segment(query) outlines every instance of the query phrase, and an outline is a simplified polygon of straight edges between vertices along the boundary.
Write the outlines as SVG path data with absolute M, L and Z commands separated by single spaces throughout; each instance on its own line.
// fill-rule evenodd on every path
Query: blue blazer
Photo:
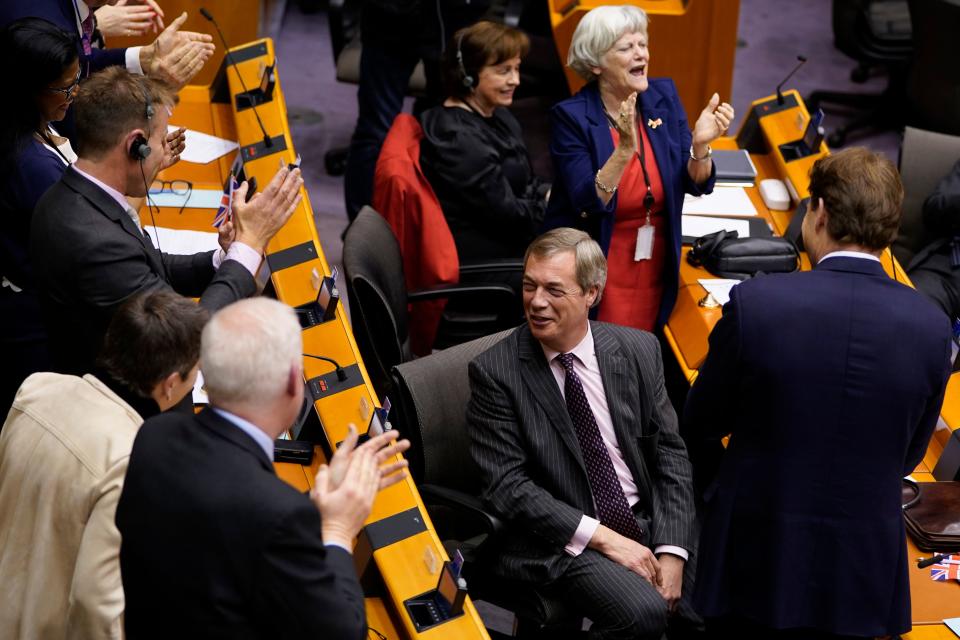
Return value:
M 46 19 L 71 34 L 78 34 L 76 15 L 74 0 L 1 0 L 0 5 L 0 27 L 20 18 L 33 17 Z M 85 77 L 90 74 L 112 65 L 124 66 L 126 49 L 122 48 L 112 49 L 93 49 L 90 56 L 85 56 L 79 36 L 77 36 L 78 51 L 81 62 L 81 71 Z M 84 0 L 75 0 L 79 3 Z
M 694 600 L 697 611 L 708 618 L 732 614 L 778 629 L 808 627 L 835 634 L 869 637 L 900 634 L 911 629 L 908 565 L 901 502 L 901 480 L 922 459 L 937 420 L 950 370 L 950 325 L 946 315 L 919 293 L 889 278 L 877 262 L 853 257 L 833 257 L 807 272 L 762 276 L 737 285 L 710 337 L 709 353 L 688 396 L 683 422 L 691 448 L 700 441 L 732 434 L 715 482 L 706 492 Z
M 555 170 L 555 177 L 544 223 L 544 229 L 568 226 L 584 230 L 597 240 L 606 254 L 609 249 L 617 203 L 617 193 L 605 206 L 596 194 L 595 175 L 613 153 L 614 146 L 596 82 L 591 82 L 573 96 L 555 105 L 551 111 L 552 133 L 550 148 Z M 665 200 L 665 216 L 668 222 L 668 249 L 663 296 L 657 322 L 658 327 L 666 323 L 677 297 L 681 237 L 680 219 L 684 194 L 700 195 L 712 192 L 715 180 L 715 167 L 707 183 L 698 186 L 689 176 L 687 165 L 692 138 L 686 115 L 671 78 L 650 79 L 648 90 L 639 94 L 638 103 L 644 126 L 649 119 L 661 119 L 663 124 L 656 129 L 648 128 L 647 132 L 663 184 Z

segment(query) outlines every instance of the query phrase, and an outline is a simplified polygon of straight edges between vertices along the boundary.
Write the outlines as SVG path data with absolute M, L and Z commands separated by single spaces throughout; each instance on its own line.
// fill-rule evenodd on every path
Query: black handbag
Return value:
M 739 238 L 736 231 L 722 230 L 696 239 L 687 255 L 688 262 L 693 266 L 706 268 L 711 274 L 724 278 L 743 280 L 760 273 L 785 273 L 797 271 L 799 263 L 799 255 L 794 245 L 783 238 L 769 237 L 759 237 Z

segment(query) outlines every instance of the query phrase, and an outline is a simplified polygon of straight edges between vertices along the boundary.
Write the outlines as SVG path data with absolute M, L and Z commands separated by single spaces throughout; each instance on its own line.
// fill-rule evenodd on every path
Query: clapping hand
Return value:
M 178 162 L 185 148 L 185 128 L 181 127 L 168 133 L 164 140 L 163 150 L 164 156 L 160 169 L 161 170 L 171 167 Z
M 180 89 L 196 75 L 215 50 L 211 35 L 179 30 L 188 17 L 185 11 L 160 34 L 152 44 L 141 48 L 140 55 L 141 66 L 145 74 L 162 79 L 176 89 Z
M 622 102 L 618 110 L 618 113 L 613 116 L 614 120 L 614 125 L 618 133 L 619 138 L 618 149 L 631 155 L 638 149 L 637 142 L 636 107 L 637 93 L 633 92 Z
M 162 25 L 162 12 L 158 13 L 158 7 L 155 8 L 155 2 L 148 5 L 140 5 L 128 0 L 119 0 L 116 4 L 101 6 L 95 11 L 97 26 L 104 38 L 124 36 L 139 36 L 145 34 L 152 29 L 156 32 L 158 24 Z
M 324 543 L 335 543 L 348 547 L 368 516 L 377 492 L 398 482 L 405 478 L 407 462 L 401 459 L 383 467 L 383 464 L 409 448 L 409 440 L 397 440 L 397 432 L 390 430 L 370 439 L 362 445 L 357 446 L 359 436 L 356 427 L 351 424 L 347 438 L 341 443 L 328 465 L 320 465 L 310 496 L 321 513 L 321 527 Z
M 269 241 L 289 219 L 302 199 L 300 191 L 303 182 L 299 168 L 290 171 L 285 165 L 277 173 L 263 191 L 252 196 L 248 203 L 246 196 L 250 185 L 245 181 L 235 190 L 232 203 L 232 219 L 236 232 L 236 240 L 245 244 L 260 253 L 264 252 Z
M 692 136 L 692 142 L 695 147 L 709 144 L 726 133 L 735 115 L 733 107 L 725 102 L 721 104 L 719 94 L 714 93 L 707 105 L 702 111 L 695 124 Z

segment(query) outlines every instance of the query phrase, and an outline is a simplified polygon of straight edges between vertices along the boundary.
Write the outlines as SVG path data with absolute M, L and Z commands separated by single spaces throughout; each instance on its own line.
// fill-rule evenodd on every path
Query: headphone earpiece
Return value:
M 129 149 L 129 155 L 135 160 L 142 162 L 148 158 L 152 150 L 146 137 L 139 133 L 134 139 Z M 155 114 L 155 110 L 151 100 L 150 94 L 145 83 L 138 78 L 137 81 L 140 85 L 143 94 L 145 109 L 144 107 L 145 116 L 148 122 L 148 131 L 149 129 L 149 122 Z
M 134 160 L 141 161 L 145 160 L 151 154 L 152 150 L 147 139 L 142 134 L 138 134 L 134 139 L 129 150 L 129 154 Z
M 460 72 L 461 72 L 463 85 L 468 89 L 473 87 L 475 82 L 474 78 L 468 74 L 463 61 L 462 48 L 462 42 L 464 35 L 462 32 L 457 39 L 456 56 L 457 61 Z

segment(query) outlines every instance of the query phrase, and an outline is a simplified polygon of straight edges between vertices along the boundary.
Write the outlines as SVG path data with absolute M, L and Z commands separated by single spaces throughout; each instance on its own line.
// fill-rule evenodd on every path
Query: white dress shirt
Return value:
M 598 361 L 595 352 L 592 331 L 588 325 L 586 335 L 580 343 L 570 351 L 574 356 L 573 367 L 580 379 L 585 394 L 624 494 L 632 508 L 640 499 L 639 491 L 631 472 L 620 450 L 608 405 Z M 565 547 L 565 552 L 572 556 L 576 556 L 583 552 L 601 522 L 584 514 L 578 527 L 569 543 Z M 565 398 L 565 370 L 557 358 L 561 353 L 541 344 L 552 373 L 559 387 L 561 393 Z M 688 553 L 685 549 L 670 545 L 660 545 L 655 550 L 655 554 L 669 553 L 688 560 Z
M 220 248 L 212 254 L 212 263 L 214 270 L 218 270 L 224 260 L 234 260 L 238 262 L 252 275 L 256 277 L 261 261 L 261 255 L 248 245 L 234 240 L 226 253 Z M 73 169 L 82 176 L 97 186 L 109 195 L 127 214 L 142 233 L 144 232 L 138 213 L 133 209 L 122 193 L 91 175 L 81 170 L 74 164 Z M 155 246 L 156 242 L 150 237 Z

